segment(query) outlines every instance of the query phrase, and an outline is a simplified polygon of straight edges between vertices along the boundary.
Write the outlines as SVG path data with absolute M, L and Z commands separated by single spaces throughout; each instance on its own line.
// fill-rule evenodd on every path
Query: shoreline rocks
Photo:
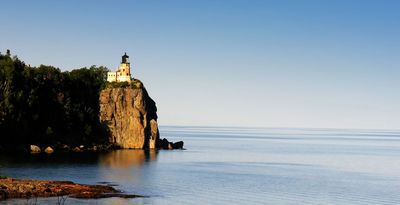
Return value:
M 173 149 L 185 149 L 183 148 L 184 142 L 183 141 L 180 141 L 173 143 L 172 146 Z
M 22 153 L 39 154 L 43 153 L 47 154 L 60 153 L 72 153 L 95 152 L 106 152 L 114 150 L 125 149 L 140 149 L 138 148 L 124 148 L 117 145 L 109 143 L 105 144 L 101 144 L 83 145 L 75 146 L 57 143 L 53 145 L 20 145 L 18 149 L 13 149 L 13 146 L 9 146 L 8 145 L 9 149 L 0 149 L 0 153 Z M 156 149 L 172 150 L 175 149 L 183 149 L 184 143 L 183 141 L 174 142 L 170 142 L 165 138 L 163 139 L 158 139 L 155 145 L 157 147 Z
M 45 153 L 50 154 L 54 152 L 54 151 L 49 145 L 44 151 Z
M 184 149 L 183 147 L 184 143 L 183 141 L 179 141 L 174 143 L 173 142 L 169 142 L 166 138 L 161 139 L 163 140 L 159 139 L 157 142 L 157 147 L 160 147 L 158 148 L 167 150 L 178 149 Z
M 93 185 L 77 184 L 70 181 L 58 181 L 36 180 L 24 179 L 2 178 L 0 181 L 0 201 L 3 200 L 17 198 L 25 198 L 48 197 L 67 196 L 73 198 L 85 198 L 87 199 L 115 197 L 129 198 L 142 197 L 138 195 L 134 195 L 124 194 L 111 186 L 105 185 Z
M 29 153 L 34 154 L 45 153 L 47 154 L 58 153 L 83 152 L 106 152 L 108 151 L 120 149 L 120 147 L 110 143 L 104 144 L 81 145 L 77 146 L 68 145 L 64 144 L 56 143 L 57 144 L 49 145 L 34 145 L 36 144 L 28 145 L 19 145 L 20 149 L 16 149 L 13 145 L 8 146 L 8 149 L 0 149 L 0 153 Z
M 33 153 L 40 153 L 41 151 L 40 147 L 36 145 L 30 145 L 30 152 Z

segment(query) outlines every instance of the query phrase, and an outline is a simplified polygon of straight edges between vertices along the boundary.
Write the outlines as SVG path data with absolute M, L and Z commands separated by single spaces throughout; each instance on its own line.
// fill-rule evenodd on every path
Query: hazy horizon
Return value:
M 56 2 L 52 1 L 16 1 L 2 2 L 3 10 L 0 14 L 2 29 L 0 33 L 0 52 L 4 53 L 8 49 L 28 64 L 35 66 L 40 64 L 53 65 L 64 71 L 92 65 L 103 65 L 114 71 L 126 51 L 133 64 L 133 77 L 142 80 L 150 95 L 157 102 L 159 125 L 183 125 L 243 127 L 383 129 L 400 129 L 400 57 L 400 27 L 398 23 L 400 16 L 400 2 L 388 0 L 384 1 L 339 0 L 334 2 L 305 0 L 265 1 L 224 0 L 218 1 L 154 1 L 150 2 L 132 1 L 109 2 L 87 1 Z

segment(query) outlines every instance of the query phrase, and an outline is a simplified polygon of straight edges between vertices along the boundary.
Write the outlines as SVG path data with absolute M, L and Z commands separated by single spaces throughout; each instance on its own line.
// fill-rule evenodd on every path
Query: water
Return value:
M 148 152 L 136 150 L 122 150 L 104 154 L 46 155 L 0 156 L 0 174 L 18 178 L 69 180 L 79 183 L 94 184 L 101 182 L 116 184 L 116 188 L 125 192 L 149 196 L 148 198 L 126 199 L 115 198 L 92 200 L 81 200 L 68 198 L 65 204 L 161 204 L 165 205 L 190 204 L 270 204 L 274 205 L 321 204 L 344 204 L 348 205 L 369 204 L 400 204 L 400 131 L 352 130 L 326 129 L 287 129 L 241 128 L 189 127 L 160 127 L 161 135 L 173 141 L 184 140 L 187 150 Z M 37 204 L 56 204 L 57 198 L 38 199 Z M 26 200 L 1 201 L 0 204 L 27 204 Z

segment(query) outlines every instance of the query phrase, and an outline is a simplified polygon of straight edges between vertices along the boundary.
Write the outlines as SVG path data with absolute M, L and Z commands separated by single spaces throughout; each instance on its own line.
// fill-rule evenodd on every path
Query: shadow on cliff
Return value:
M 144 96 L 146 96 L 145 101 L 146 107 L 151 111 L 149 112 L 148 113 L 148 118 L 157 121 L 158 118 L 157 113 L 157 109 L 155 101 L 150 97 L 146 89 L 144 87 L 143 90 Z M 158 126 L 155 126 L 158 128 L 153 128 L 154 129 L 157 129 L 157 131 L 152 133 L 152 129 L 152 126 L 148 126 L 144 128 L 145 136 L 145 147 L 142 148 L 145 149 L 150 149 L 150 142 L 151 140 L 156 142 L 156 148 L 160 148 L 158 147 L 157 146 L 157 142 L 159 139 L 159 135 Z

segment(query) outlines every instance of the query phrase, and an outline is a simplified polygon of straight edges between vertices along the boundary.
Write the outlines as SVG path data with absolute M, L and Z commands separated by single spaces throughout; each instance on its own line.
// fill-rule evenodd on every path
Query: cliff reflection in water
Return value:
M 158 152 L 155 150 L 116 150 L 109 153 L 99 156 L 99 167 L 100 165 L 99 173 L 104 182 L 114 184 L 118 184 L 120 185 L 122 181 L 127 184 L 133 184 L 138 187 L 144 187 L 151 183 L 153 177 L 153 171 L 149 165 L 156 161 Z M 138 191 L 127 188 L 124 190 L 129 193 L 134 193 Z M 123 186 L 119 186 L 120 190 L 125 188 Z
M 144 163 L 154 161 L 157 159 L 157 151 L 155 150 L 116 150 L 111 152 L 104 155 L 100 156 L 99 160 L 99 164 L 107 167 L 116 168 L 122 168 L 139 167 L 143 165 Z

